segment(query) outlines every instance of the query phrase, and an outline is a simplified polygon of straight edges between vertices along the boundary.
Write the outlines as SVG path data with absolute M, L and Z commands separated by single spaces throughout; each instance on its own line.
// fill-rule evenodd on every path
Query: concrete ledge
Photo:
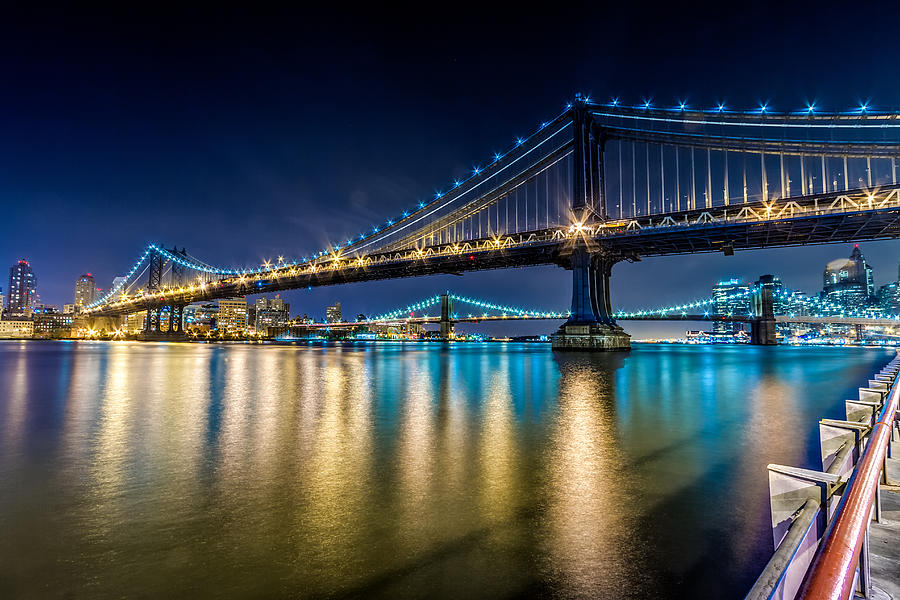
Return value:
M 568 351 L 626 351 L 631 349 L 630 336 L 618 325 L 597 323 L 593 324 L 586 324 L 562 325 L 551 341 L 553 350 Z

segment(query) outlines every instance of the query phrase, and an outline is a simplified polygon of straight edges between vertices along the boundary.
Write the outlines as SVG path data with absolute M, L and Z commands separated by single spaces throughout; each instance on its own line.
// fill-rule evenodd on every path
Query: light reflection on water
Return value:
M 0 342 L 0 597 L 325 597 L 742 597 L 770 553 L 765 465 L 771 462 L 816 467 L 816 421 L 842 415 L 842 400 L 890 358 L 883 350 L 639 345 L 629 354 L 554 354 L 544 345 L 419 345 L 275 346 Z

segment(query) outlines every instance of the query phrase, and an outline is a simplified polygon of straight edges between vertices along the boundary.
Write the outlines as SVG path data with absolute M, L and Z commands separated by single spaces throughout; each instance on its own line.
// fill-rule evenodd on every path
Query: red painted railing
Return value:
M 818 549 L 797 597 L 812 600 L 845 600 L 852 597 L 856 571 L 860 561 L 860 554 L 871 518 L 873 507 L 883 468 L 885 454 L 891 438 L 891 431 L 900 400 L 900 379 L 893 384 L 888 398 L 871 432 L 870 439 L 853 475 L 848 483 L 848 489 L 841 500 L 833 520 L 823 542 Z

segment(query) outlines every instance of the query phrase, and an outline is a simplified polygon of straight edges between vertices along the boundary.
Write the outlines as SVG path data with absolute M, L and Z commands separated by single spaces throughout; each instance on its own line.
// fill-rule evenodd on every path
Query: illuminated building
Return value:
M 69 337 L 74 320 L 74 314 L 68 313 L 60 313 L 55 307 L 49 306 L 42 306 L 35 308 L 33 316 L 33 333 L 34 337 Z
M 822 294 L 823 298 L 844 309 L 858 308 L 864 305 L 874 298 L 875 292 L 873 270 L 866 262 L 857 244 L 856 244 L 849 258 L 833 260 L 827 264 L 823 277 L 824 283 Z
M 36 302 L 36 279 L 29 263 L 24 260 L 20 260 L 10 268 L 7 303 L 7 310 L 10 315 L 19 315 L 28 314 L 31 308 Z
M 95 302 L 97 295 L 97 290 L 94 278 L 91 273 L 86 273 L 79 277 L 75 284 L 74 304 L 77 311 Z
M 746 316 L 750 310 L 750 286 L 742 283 L 739 279 L 732 279 L 718 282 L 713 288 L 713 314 L 717 316 L 726 316 L 735 315 Z M 711 330 L 714 335 L 730 336 L 743 329 L 743 325 L 739 322 L 725 321 L 715 321 Z
M 254 307 L 254 321 L 252 324 L 258 333 L 266 333 L 268 327 L 276 327 L 287 325 L 290 320 L 290 303 L 284 303 L 280 296 L 276 295 L 274 298 L 270 299 L 266 297 L 258 298 Z
M 142 332 L 145 328 L 145 320 L 147 312 L 145 311 L 139 311 L 141 312 L 130 313 L 125 316 L 125 323 L 124 328 L 126 332 L 136 334 Z
M 222 332 L 228 335 L 241 335 L 245 333 L 247 326 L 247 305 L 245 297 L 222 299 L 218 300 L 217 329 Z
M 34 335 L 34 322 L 30 319 L 24 319 L 19 318 L 13 319 L 0 320 L 0 338 L 32 338 Z
M 755 283 L 755 289 L 760 289 L 767 288 L 771 290 L 773 299 L 773 307 L 775 315 L 782 315 L 787 314 L 787 302 L 784 296 L 784 285 L 780 278 L 770 274 L 762 275 Z
M 885 316 L 890 315 L 900 315 L 900 283 L 893 282 L 881 287 L 878 292 L 878 304 Z
M 211 302 L 206 304 L 192 304 L 184 307 L 185 325 L 186 330 L 206 332 L 215 329 L 218 312 L 218 307 Z
M 66 314 L 70 314 L 75 312 L 75 305 L 73 304 L 64 304 L 63 307 L 63 313 Z
M 341 302 L 336 302 L 334 305 L 326 307 L 326 322 L 331 323 L 337 323 L 342 322 L 341 306 Z
M 110 290 L 115 289 L 121 285 L 125 285 L 124 284 L 127 280 L 127 278 L 123 276 L 116 276 L 112 281 L 111 285 Z

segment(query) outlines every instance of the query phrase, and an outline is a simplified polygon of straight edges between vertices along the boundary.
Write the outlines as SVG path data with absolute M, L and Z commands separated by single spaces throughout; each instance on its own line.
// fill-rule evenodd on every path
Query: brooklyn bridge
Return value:
M 385 279 L 552 264 L 572 271 L 572 302 L 565 321 L 553 337 L 553 348 L 615 350 L 630 348 L 630 338 L 617 323 L 610 297 L 610 280 L 614 264 L 657 256 L 713 252 L 729 255 L 741 250 L 896 238 L 900 232 L 900 186 L 897 181 L 900 129 L 896 114 L 872 112 L 864 106 L 846 113 L 823 113 L 811 106 L 800 112 L 774 113 L 765 106 L 750 112 L 732 111 L 721 105 L 711 110 L 620 105 L 617 101 L 603 103 L 578 95 L 558 116 L 540 124 L 535 133 L 473 168 L 466 179 L 452 181 L 430 199 L 351 238 L 338 241 L 308 257 L 278 260 L 255 268 L 215 267 L 180 249 L 148 244 L 121 282 L 84 311 L 91 320 L 147 311 L 146 331 L 159 332 L 164 325 L 177 334 L 183 307 L 191 303 L 248 294 Z M 754 299 L 757 344 L 775 343 L 770 295 Z

